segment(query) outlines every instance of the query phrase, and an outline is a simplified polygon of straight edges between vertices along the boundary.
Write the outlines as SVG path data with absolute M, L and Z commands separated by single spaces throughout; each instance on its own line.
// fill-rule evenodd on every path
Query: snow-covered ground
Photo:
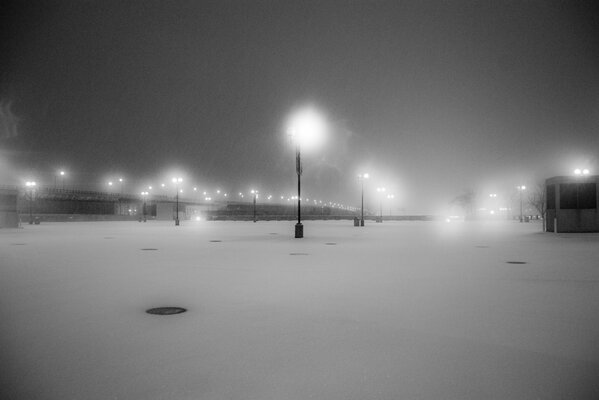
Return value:
M 599 234 L 541 234 L 539 225 L 513 222 L 475 223 L 413 222 L 370 223 L 364 228 L 353 227 L 353 221 L 305 222 L 305 239 L 293 239 L 293 222 L 183 222 L 180 227 L 164 222 L 45 223 L 0 231 L 0 399 L 102 399 L 328 399 L 599 399 Z M 147 315 L 146 309 L 162 306 L 187 307 L 187 313 L 167 316 Z

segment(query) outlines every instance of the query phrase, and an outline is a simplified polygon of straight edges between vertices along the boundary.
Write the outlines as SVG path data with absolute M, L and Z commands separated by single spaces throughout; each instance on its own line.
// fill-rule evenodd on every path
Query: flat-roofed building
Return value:
M 546 180 L 546 230 L 553 232 L 599 232 L 598 194 L 599 180 L 599 175 L 589 176 L 582 175 L 580 176 L 563 176 L 553 177 Z

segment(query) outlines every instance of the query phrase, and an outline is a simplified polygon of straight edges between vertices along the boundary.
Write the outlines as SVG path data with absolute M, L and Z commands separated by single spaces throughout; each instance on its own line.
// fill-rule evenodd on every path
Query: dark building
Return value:
M 546 230 L 553 232 L 599 232 L 599 215 L 597 207 L 599 175 L 593 176 L 563 176 L 553 177 L 546 180 Z

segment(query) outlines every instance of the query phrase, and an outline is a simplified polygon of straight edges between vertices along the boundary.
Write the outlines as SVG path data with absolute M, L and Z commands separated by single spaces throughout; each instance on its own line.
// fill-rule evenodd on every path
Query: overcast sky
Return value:
M 256 187 L 268 191 L 293 191 L 296 183 L 294 151 L 286 136 L 285 121 L 292 109 L 305 103 L 317 106 L 332 125 L 324 146 L 304 156 L 304 189 L 308 195 L 359 204 L 358 172 L 371 172 L 367 188 L 386 186 L 409 212 L 432 212 L 467 188 L 508 194 L 517 185 L 569 173 L 577 165 L 599 170 L 599 11 L 591 2 L 507 1 L 78 1 L 18 2 L 2 6 L 0 100 L 18 121 L 17 133 L 3 133 L 0 143 L 3 182 L 33 174 L 49 180 L 58 167 L 71 171 L 71 180 L 101 182 L 109 176 L 124 175 L 129 182 L 154 181 L 178 168 L 189 180 L 208 187 L 218 186 L 238 191 Z

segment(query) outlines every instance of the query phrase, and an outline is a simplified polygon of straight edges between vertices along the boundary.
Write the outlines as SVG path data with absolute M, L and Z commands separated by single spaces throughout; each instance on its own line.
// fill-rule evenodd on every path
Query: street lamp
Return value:
M 253 195 L 253 221 L 254 223 L 257 221 L 256 214 L 256 202 L 257 196 L 259 192 L 256 190 L 251 190 L 251 192 Z
M 176 210 L 175 225 L 178 226 L 180 225 L 179 218 L 179 183 L 183 182 L 181 177 L 176 177 L 178 178 L 172 178 L 172 182 L 175 183 L 176 189 Z
M 389 201 L 389 216 L 392 216 L 392 201 L 394 198 L 394 194 L 389 194 L 388 193 L 387 198 Z
M 590 173 L 589 169 L 586 168 L 582 169 L 577 168 L 574 170 L 574 174 L 577 175 L 589 175 Z
M 520 204 L 520 221 L 522 224 L 523 220 L 523 191 L 526 190 L 526 186 L 522 185 L 521 186 L 517 186 L 518 192 L 519 190 Z
M 61 178 L 62 189 L 64 189 L 64 181 L 65 171 L 61 170 L 55 176 L 55 183 L 54 188 L 57 189 L 57 179 L 59 175 Z
M 143 222 L 146 222 L 146 199 L 149 194 L 150 193 L 146 191 L 142 191 L 141 194 L 143 201 L 142 212 L 143 218 Z
M 122 196 L 123 193 L 123 182 L 124 182 L 123 178 L 120 178 L 118 179 L 120 183 L 120 190 Z
M 386 188 L 382 187 L 380 187 L 376 189 L 379 194 L 380 206 L 380 216 L 378 220 L 377 218 L 377 222 L 382 223 L 383 221 L 382 206 L 383 198 L 383 194 L 386 190 Z
M 358 179 L 360 180 L 361 184 L 361 216 L 360 225 L 364 227 L 364 180 L 369 178 L 369 174 L 368 173 L 358 174 Z
M 27 181 L 26 184 L 29 194 L 29 215 L 30 213 L 29 224 L 33 224 L 33 220 L 32 207 L 34 191 L 36 186 L 36 182 L 34 181 Z
M 301 176 L 303 171 L 303 167 L 301 161 L 301 147 L 308 147 L 316 145 L 322 138 L 325 128 L 325 122 L 321 115 L 311 108 L 306 108 L 294 114 L 288 126 L 288 134 L 295 143 L 296 155 L 296 171 L 298 179 L 298 193 L 297 200 L 298 210 L 297 208 L 298 221 L 295 227 L 295 238 L 303 238 L 303 226 L 301 222 Z

